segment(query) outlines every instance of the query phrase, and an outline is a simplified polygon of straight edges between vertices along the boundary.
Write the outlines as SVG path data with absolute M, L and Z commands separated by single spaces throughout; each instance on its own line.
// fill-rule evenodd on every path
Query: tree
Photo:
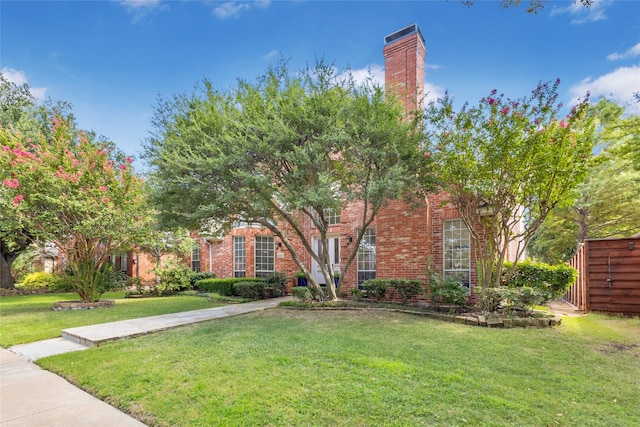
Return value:
M 640 199 L 640 169 L 637 164 L 640 160 L 634 158 L 640 150 L 640 117 L 632 115 L 624 117 L 624 108 L 611 101 L 604 99 L 593 107 L 601 130 L 596 134 L 601 150 L 596 161 L 590 169 L 584 182 L 577 186 L 570 204 L 552 211 L 549 216 L 549 227 L 545 224 L 538 232 L 532 241 L 530 253 L 537 258 L 547 262 L 567 261 L 572 257 L 576 250 L 587 238 L 628 237 L 640 231 L 640 210 L 638 206 Z
M 321 269 L 331 298 L 337 299 L 333 268 L 329 260 L 327 234 L 329 227 L 327 211 L 341 209 L 350 203 L 361 203 L 363 208 L 354 245 L 339 276 L 343 280 L 366 230 L 380 209 L 390 200 L 405 197 L 414 201 L 418 195 L 414 188 L 429 188 L 429 159 L 424 156 L 424 135 L 417 117 L 403 117 L 403 108 L 370 79 L 357 85 L 349 74 L 338 77 L 333 67 L 321 63 L 292 77 L 284 64 L 271 68 L 255 82 L 239 81 L 236 88 L 226 91 L 214 90 L 209 82 L 205 82 L 203 94 L 177 97 L 171 102 L 161 102 L 157 109 L 154 123 L 157 133 L 145 143 L 146 156 L 153 170 L 154 199 L 158 205 L 165 224 L 199 228 L 202 221 L 214 221 L 224 230 L 239 222 L 256 223 L 269 230 L 282 241 L 298 266 L 321 293 L 318 284 L 302 262 L 294 241 L 299 241 Z M 305 233 L 304 221 L 310 221 L 316 228 L 324 249 L 319 257 L 314 251 L 309 236 Z
M 194 240 L 189 235 L 189 231 L 185 229 L 163 230 L 159 228 L 156 221 L 149 231 L 144 241 L 140 242 L 139 247 L 151 257 L 154 263 L 154 270 L 159 271 L 162 266 L 162 256 L 169 254 L 173 254 L 179 257 L 185 257 L 190 254 L 194 244 Z M 156 274 L 156 284 L 160 279 Z
M 437 104 L 432 102 L 426 113 L 437 168 L 442 190 L 447 192 L 469 230 L 473 241 L 479 281 L 483 289 L 500 281 L 500 272 L 508 250 L 516 250 L 511 254 L 517 261 L 522 256 L 531 237 L 544 221 L 551 210 L 565 201 L 574 187 L 583 180 L 592 158 L 591 153 L 593 146 L 593 116 L 588 114 L 588 98 L 572 109 L 570 114 L 560 120 L 559 111 L 562 105 L 557 103 L 558 79 L 554 84 L 542 83 L 528 96 L 516 100 L 506 99 L 494 90 L 475 107 L 470 108 L 465 104 L 459 112 L 454 112 L 451 98 L 446 96 Z M 515 271 L 516 261 L 507 279 Z
M 73 122 L 54 115 L 48 133 L 38 132 L 35 139 L 30 139 L 14 128 L 0 128 L 0 207 L 4 214 L 0 219 L 0 230 L 13 241 L 20 235 L 32 241 L 53 242 L 64 256 L 71 284 L 84 302 L 97 301 L 105 289 L 110 274 L 108 264 L 111 254 L 129 249 L 134 241 L 146 231 L 148 222 L 145 196 L 142 191 L 142 182 L 133 172 L 131 160 L 115 150 L 113 144 L 97 138 L 92 134 L 77 130 Z
M 527 12 L 537 14 L 542 8 L 543 10 L 546 0 L 529 0 L 525 2 L 527 5 Z M 500 0 L 498 3 L 502 8 L 507 9 L 515 7 L 519 7 L 523 2 L 522 0 Z M 574 3 L 579 3 L 586 8 L 591 6 L 595 0 L 574 0 Z M 464 5 L 469 6 L 473 6 L 476 2 L 476 0 L 461 0 Z

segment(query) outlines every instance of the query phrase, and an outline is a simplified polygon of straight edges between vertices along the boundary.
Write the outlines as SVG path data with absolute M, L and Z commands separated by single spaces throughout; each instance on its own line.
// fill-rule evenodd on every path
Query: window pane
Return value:
M 453 277 L 459 279 L 466 287 L 470 288 L 470 234 L 464 222 L 460 219 L 444 221 L 444 263 L 444 275 L 448 277 Z
M 274 260 L 275 256 L 274 245 L 274 238 L 271 236 L 255 236 L 255 277 L 264 277 L 274 272 Z
M 365 281 L 376 277 L 376 233 L 375 228 L 367 228 L 365 231 L 359 246 L 357 256 L 357 267 L 358 287 Z
M 244 236 L 234 236 L 233 239 L 234 261 L 234 277 L 245 277 L 246 271 L 246 241 Z

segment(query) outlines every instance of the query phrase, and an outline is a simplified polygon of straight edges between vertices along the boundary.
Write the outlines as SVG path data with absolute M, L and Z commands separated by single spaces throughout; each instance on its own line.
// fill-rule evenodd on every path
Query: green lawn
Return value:
M 557 426 L 640 426 L 640 319 L 611 318 L 593 314 L 584 317 L 564 318 L 562 325 L 551 329 L 489 329 L 441 322 L 407 314 L 369 311 L 305 311 L 279 309 L 212 321 L 126 341 L 114 342 L 99 348 L 42 359 L 38 363 L 153 426 L 379 426 Z
M 116 307 L 88 310 L 52 311 L 53 302 L 67 300 L 78 300 L 78 295 L 74 293 L 61 293 L 36 295 L 6 296 L 0 297 L 0 346 L 7 347 L 17 344 L 32 342 L 52 338 L 59 337 L 62 329 L 134 318 L 214 307 L 224 304 L 208 302 L 206 298 L 191 296 L 180 296 L 156 298 L 130 299 L 124 299 L 124 292 L 106 293 L 101 299 L 115 299 Z

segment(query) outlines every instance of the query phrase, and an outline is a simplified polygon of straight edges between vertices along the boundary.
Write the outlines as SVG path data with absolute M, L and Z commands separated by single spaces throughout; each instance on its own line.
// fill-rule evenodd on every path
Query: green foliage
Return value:
M 190 278 L 191 272 L 189 268 L 179 263 L 168 263 L 165 267 L 155 270 L 155 273 L 160 279 L 155 288 L 158 295 L 169 295 L 182 290 L 189 288 L 190 284 Z
M 364 298 L 364 293 L 361 289 L 357 288 L 352 288 L 351 290 L 351 294 L 353 298 L 357 301 L 362 301 Z
M 234 290 L 234 286 L 236 283 L 249 281 L 262 281 L 265 279 L 259 278 L 215 278 L 211 279 L 200 280 L 196 284 L 196 289 L 206 292 L 216 293 L 220 295 L 229 296 L 235 295 Z
M 296 286 L 291 288 L 291 295 L 295 298 L 301 301 L 311 301 L 312 299 L 312 294 L 309 288 L 307 287 Z
M 378 301 L 382 300 L 386 294 L 388 282 L 386 279 L 371 279 L 362 283 L 362 288 L 368 297 L 374 298 Z
M 253 299 L 263 299 L 279 297 L 283 295 L 281 288 L 276 284 L 271 284 L 264 281 L 242 281 L 234 284 L 234 293 L 242 298 Z
M 500 310 L 513 313 L 518 312 L 527 315 L 532 308 L 545 302 L 547 294 L 542 290 L 528 286 L 515 287 L 499 286 L 482 289 L 476 289 L 476 295 L 477 297 L 476 304 L 484 313 L 494 313 Z
M 388 279 L 389 286 L 395 288 L 400 296 L 402 300 L 402 304 L 406 305 L 415 297 L 424 293 L 424 289 L 423 282 L 419 280 L 407 279 Z
M 479 284 L 482 288 L 499 284 L 491 280 L 498 280 L 507 249 L 516 247 L 514 255 L 516 259 L 523 253 L 529 240 L 544 221 L 551 210 L 571 199 L 571 190 L 583 180 L 592 161 L 592 151 L 596 140 L 594 116 L 590 112 L 588 97 L 577 105 L 566 117 L 560 115 L 562 105 L 557 103 L 559 79 L 554 83 L 540 83 L 530 96 L 510 100 L 494 90 L 474 107 L 465 106 L 454 112 L 452 99 L 447 96 L 428 107 L 426 114 L 429 138 L 432 142 L 433 158 L 438 168 L 441 189 L 450 195 L 450 199 L 469 228 L 476 251 Z M 524 223 L 523 230 L 514 230 L 513 224 Z
M 577 280 L 577 271 L 568 264 L 550 265 L 542 263 L 536 263 L 529 261 L 525 261 L 517 264 L 516 269 L 511 278 L 506 281 L 506 273 L 514 264 L 509 262 L 504 265 L 502 285 L 510 287 L 529 287 L 537 289 L 541 292 L 544 297 L 542 302 L 559 298 L 566 293 L 569 288 Z
M 193 272 L 189 274 L 189 280 L 191 289 L 192 288 L 197 288 L 197 282 L 201 280 L 216 278 L 216 274 L 212 272 Z
M 0 210 L 4 213 L 0 217 L 0 238 L 4 241 L 18 242 L 18 237 L 27 235 L 32 240 L 51 242 L 57 245 L 71 273 L 66 280 L 77 281 L 73 286 L 83 301 L 97 301 L 104 290 L 109 288 L 105 267 L 113 253 L 127 252 L 136 240 L 145 234 L 149 223 L 149 211 L 144 193 L 142 180 L 135 175 L 130 158 L 116 150 L 114 144 L 77 129 L 73 120 L 57 115 L 48 118 L 47 126 L 36 127 L 28 134 L 15 127 L 0 127 L 0 145 L 6 148 L 0 151 Z
M 283 296 L 286 290 L 286 286 L 289 281 L 289 278 L 286 272 L 275 272 L 264 278 L 265 283 L 273 288 L 275 293 L 279 293 L 278 297 L 279 296 Z
M 462 306 L 467 304 L 469 294 L 469 290 L 455 277 L 443 276 L 437 272 L 431 269 L 427 269 L 429 279 L 427 285 L 430 301 L 434 303 L 451 304 Z
M 39 290 L 47 288 L 52 289 L 56 288 L 57 284 L 59 281 L 59 277 L 53 273 L 37 272 L 33 272 L 25 275 L 22 279 L 21 283 L 16 283 L 16 288 L 26 290 Z
M 60 287 L 63 289 L 71 288 L 82 297 L 82 300 L 88 302 L 95 302 L 99 300 L 103 293 L 114 290 L 123 288 L 126 283 L 126 279 L 120 271 L 116 271 L 111 264 L 107 263 L 100 266 L 95 260 L 75 260 L 73 267 L 66 270 L 60 277 Z
M 318 257 L 315 253 L 297 254 L 287 235 L 301 240 L 305 251 L 313 246 L 302 224 L 307 220 L 313 224 L 322 242 L 326 243 L 329 225 L 324 215 L 325 209 L 339 209 L 352 202 L 363 202 L 367 208 L 359 224 L 354 224 L 361 234 L 355 237 L 356 243 L 388 200 L 401 199 L 418 203 L 423 190 L 432 188 L 431 160 L 424 153 L 425 138 L 420 117 L 406 117 L 400 103 L 372 79 L 360 84 L 348 73 L 337 75 L 335 67 L 322 63 L 298 73 L 291 73 L 283 63 L 269 69 L 254 82 L 240 80 L 235 88 L 225 91 L 216 90 L 211 82 L 205 81 L 201 94 L 175 96 L 172 101 L 160 101 L 154 117 L 155 134 L 145 144 L 145 155 L 152 170 L 150 182 L 163 224 L 198 228 L 203 220 L 213 219 L 225 230 L 238 221 L 257 223 L 278 237 L 298 261 L 308 255 L 314 258 L 328 280 L 332 270 L 328 257 Z M 352 245 L 342 272 L 347 272 L 359 245 Z M 335 283 L 328 283 L 329 298 L 337 299 Z M 312 285 L 316 285 L 314 277 L 308 277 Z

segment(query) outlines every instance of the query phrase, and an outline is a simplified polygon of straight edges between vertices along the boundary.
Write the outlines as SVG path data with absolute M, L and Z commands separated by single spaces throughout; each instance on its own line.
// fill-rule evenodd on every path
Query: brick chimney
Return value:
M 385 44 L 383 51 L 385 62 L 385 84 L 387 89 L 393 91 L 403 103 L 407 114 L 415 110 L 422 110 L 424 106 L 424 67 L 426 55 L 425 40 L 417 24 L 412 24 L 385 37 Z

